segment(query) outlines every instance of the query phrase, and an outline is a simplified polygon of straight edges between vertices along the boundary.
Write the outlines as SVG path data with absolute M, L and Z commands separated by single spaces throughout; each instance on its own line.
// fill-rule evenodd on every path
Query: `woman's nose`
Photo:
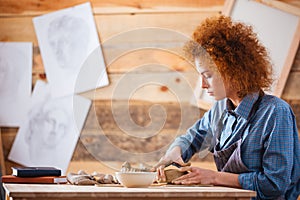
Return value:
M 206 89 L 210 86 L 209 85 L 207 81 L 203 76 L 201 79 L 202 81 L 201 82 L 202 86 L 200 86 L 204 89 Z

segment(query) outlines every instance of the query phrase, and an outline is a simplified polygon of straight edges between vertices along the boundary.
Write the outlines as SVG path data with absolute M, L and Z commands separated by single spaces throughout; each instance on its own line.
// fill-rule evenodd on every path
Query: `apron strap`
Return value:
M 253 105 L 247 117 L 247 121 L 243 126 L 239 132 L 241 133 L 240 138 L 241 139 L 242 139 L 245 131 L 248 126 L 253 120 L 255 114 L 259 107 L 260 103 L 262 100 L 265 93 L 264 93 L 262 89 L 261 91 L 260 89 L 258 98 L 256 101 Z M 224 110 L 217 124 L 216 133 L 214 137 L 215 145 L 217 145 L 217 149 L 221 148 L 220 147 L 220 139 L 222 131 L 224 125 L 223 124 L 224 119 L 227 113 L 226 110 Z M 230 137 L 228 137 L 224 143 L 224 145 L 232 138 Z

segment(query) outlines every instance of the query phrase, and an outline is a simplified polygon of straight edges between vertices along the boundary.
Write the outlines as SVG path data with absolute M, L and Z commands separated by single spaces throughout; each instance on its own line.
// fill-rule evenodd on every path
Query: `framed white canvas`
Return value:
M 296 15 L 292 8 L 290 13 L 286 8 L 291 6 L 286 6 L 282 3 L 276 8 L 254 0 L 226 0 L 224 6 L 222 13 L 233 18 L 233 20 L 240 21 L 253 26 L 253 30 L 257 33 L 259 39 L 267 49 L 269 53 L 273 65 L 274 73 L 274 83 L 270 91 L 265 91 L 268 93 L 280 97 L 282 93 L 299 45 L 300 35 L 300 17 Z M 205 109 L 209 109 L 213 102 L 208 98 L 201 96 L 206 91 L 202 89 L 198 91 L 194 91 L 199 98 L 197 105 L 201 108 Z

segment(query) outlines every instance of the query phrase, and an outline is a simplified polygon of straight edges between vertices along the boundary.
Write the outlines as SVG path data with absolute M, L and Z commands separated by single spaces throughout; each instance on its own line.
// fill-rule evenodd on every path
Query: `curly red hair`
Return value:
M 221 75 L 225 83 L 230 83 L 230 87 L 236 91 L 238 96 L 242 98 L 248 94 L 259 91 L 261 89 L 269 89 L 273 82 L 272 75 L 272 65 L 267 50 L 259 41 L 251 26 L 248 26 L 240 22 L 233 22 L 230 17 L 221 15 L 205 19 L 198 27 L 197 27 L 193 34 L 193 40 L 187 43 L 184 48 L 185 51 L 190 57 L 204 59 L 202 50 L 205 50 L 213 61 Z

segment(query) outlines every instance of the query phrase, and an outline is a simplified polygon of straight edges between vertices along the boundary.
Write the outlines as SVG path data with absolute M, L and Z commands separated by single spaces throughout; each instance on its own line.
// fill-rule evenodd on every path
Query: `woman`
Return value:
M 184 134 L 176 139 L 156 166 L 160 178 L 165 179 L 163 168 L 171 164 L 181 165 L 181 171 L 188 171 L 189 173 L 175 180 L 174 184 L 212 184 L 253 190 L 257 192 L 257 199 L 297 199 L 300 192 L 300 150 L 297 127 L 294 114 L 289 105 L 284 101 L 274 96 L 265 94 L 263 90 L 271 87 L 272 81 L 272 69 L 266 49 L 258 40 L 251 27 L 244 24 L 231 21 L 230 17 L 220 16 L 207 19 L 194 31 L 193 40 L 186 45 L 185 50 L 194 60 L 197 68 L 202 77 L 202 87 L 217 100 L 213 107 Z M 218 171 L 209 170 L 185 165 L 195 153 L 209 149 L 213 154 Z

